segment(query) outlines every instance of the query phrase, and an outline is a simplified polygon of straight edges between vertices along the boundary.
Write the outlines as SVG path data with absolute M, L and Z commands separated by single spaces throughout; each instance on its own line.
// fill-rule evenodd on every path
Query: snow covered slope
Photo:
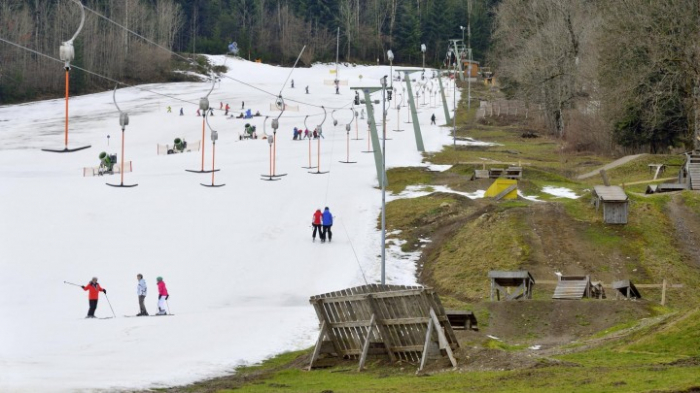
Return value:
M 340 164 L 346 153 L 345 125 L 351 118 L 350 109 L 335 113 L 340 125 L 333 127 L 329 112 L 321 145 L 321 169 L 331 173 L 315 176 L 300 168 L 308 163 L 308 142 L 292 141 L 292 127 L 303 127 L 304 115 L 321 113 L 321 109 L 300 105 L 300 112 L 287 112 L 280 120 L 277 171 L 289 174 L 277 182 L 261 182 L 259 174 L 268 173 L 268 146 L 265 140 L 238 141 L 246 121 L 252 123 L 262 135 L 262 117 L 251 120 L 226 119 L 218 109 L 209 122 L 220 136 L 216 151 L 217 181 L 227 186 L 211 190 L 200 185 L 211 181 L 210 175 L 187 173 L 184 169 L 200 169 L 201 153 L 156 156 L 156 144 L 170 144 L 178 136 L 192 142 L 201 139 L 202 119 L 194 114 L 197 107 L 133 88 L 116 91 L 121 109 L 130 113 L 131 121 L 126 130 L 126 160 L 133 161 L 134 172 L 125 174 L 125 183 L 139 183 L 137 188 L 117 189 L 103 183 L 119 181 L 118 176 L 82 178 L 82 167 L 97 165 L 100 151 L 119 153 L 120 130 L 111 92 L 71 98 L 70 146 L 92 144 L 93 148 L 70 154 L 40 152 L 40 148 L 63 148 L 63 99 L 0 108 L 0 392 L 117 390 L 182 384 L 228 372 L 236 365 L 259 361 L 276 353 L 311 346 L 317 331 L 316 316 L 306 300 L 312 295 L 364 283 L 363 270 L 369 282 L 378 282 L 380 238 L 375 225 L 380 206 L 373 155 L 359 153 L 367 147 L 366 120 L 359 123 L 361 141 L 351 141 L 350 155 L 358 164 Z M 334 78 L 329 64 L 294 71 L 295 89 L 285 88 L 284 97 L 336 107 L 349 104 L 355 95 L 344 85 L 339 96 L 322 81 Z M 229 103 L 237 115 L 243 99 L 247 107 L 268 115 L 275 98 L 224 77 L 210 96 L 211 106 Z M 229 75 L 276 94 L 290 69 L 228 58 Z M 123 318 L 137 313 L 136 274 L 141 272 L 149 285 L 148 312 L 156 313 L 156 276 L 163 276 L 171 295 L 169 302 L 175 317 Z M 388 166 L 415 165 L 421 161 L 404 108 L 401 112 L 402 133 L 390 133 L 393 140 L 387 141 Z M 95 275 L 106 289 L 117 319 L 86 320 L 87 294 L 79 288 L 63 284 L 65 280 L 84 285 Z M 333 243 L 311 243 L 310 222 L 314 209 L 329 206 L 336 218 Z M 443 124 L 441 107 L 419 109 L 426 149 L 435 151 L 449 141 L 449 130 L 429 125 L 433 112 Z M 207 93 L 209 83 L 148 84 L 145 88 L 194 102 Z M 354 85 L 378 85 L 380 76 L 389 74 L 389 67 L 341 67 L 339 76 Z M 414 284 L 416 267 L 397 258 L 386 267 L 390 283 Z M 113 315 L 103 295 L 96 312 L 99 318 Z M 206 167 L 211 166 L 211 145 L 207 128 Z M 396 123 L 396 110 L 389 110 L 389 130 Z M 309 129 L 322 120 L 318 116 L 309 118 Z M 315 165 L 316 141 L 312 145 Z M 307 84 L 312 94 L 303 94 Z M 186 116 L 177 115 L 182 106 Z M 211 58 L 221 64 L 223 57 Z

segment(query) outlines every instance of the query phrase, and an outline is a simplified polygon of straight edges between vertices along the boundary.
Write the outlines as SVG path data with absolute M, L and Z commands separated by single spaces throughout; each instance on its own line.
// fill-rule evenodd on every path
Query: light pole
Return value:
M 427 48 L 425 44 L 421 44 L 421 48 L 423 63 L 423 69 L 425 69 L 425 55 Z
M 464 26 L 460 26 L 460 28 L 462 32 L 462 41 L 464 44 L 464 36 L 465 28 Z
M 456 94 L 456 63 L 454 63 L 453 66 L 453 109 L 454 107 L 453 116 L 453 145 L 456 150 Z M 449 52 L 450 54 L 450 58 L 452 53 L 452 49 L 451 48 Z
M 381 183 L 382 187 L 382 202 L 381 225 L 382 229 L 381 238 L 381 244 L 382 248 L 381 253 L 381 284 L 385 286 L 386 276 L 386 208 L 386 183 L 387 179 L 386 172 L 386 110 L 385 106 L 386 100 L 385 100 L 387 84 L 387 76 L 384 76 L 381 80 L 382 90 L 383 122 L 382 127 L 383 131 L 382 148 L 382 173 L 383 179 Z

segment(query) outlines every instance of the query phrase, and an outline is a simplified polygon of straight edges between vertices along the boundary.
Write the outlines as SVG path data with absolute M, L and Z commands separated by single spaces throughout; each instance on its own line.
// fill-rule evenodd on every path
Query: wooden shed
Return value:
M 607 224 L 627 224 L 628 220 L 629 204 L 629 200 L 624 190 L 618 186 L 604 186 L 600 185 L 594 187 L 592 203 L 593 203 L 598 211 L 602 204 L 604 221 Z
M 491 283 L 490 300 L 494 301 L 494 295 L 500 302 L 502 294 L 504 300 L 531 299 L 533 288 L 535 281 L 531 274 L 527 271 L 490 271 L 488 274 Z M 512 292 L 508 293 L 507 287 L 514 288 Z
M 480 70 L 479 68 L 480 64 L 478 61 L 465 59 L 464 61 L 463 59 L 463 68 L 465 76 L 475 78 L 479 75 Z M 469 67 L 471 63 L 471 73 L 469 73 Z

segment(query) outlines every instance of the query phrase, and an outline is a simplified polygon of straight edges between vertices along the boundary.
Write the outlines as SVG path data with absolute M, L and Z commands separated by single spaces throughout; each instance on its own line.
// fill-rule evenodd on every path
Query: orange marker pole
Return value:
M 317 153 L 317 171 L 320 172 L 320 142 L 321 138 L 319 134 L 318 140 Z
M 270 159 L 269 157 L 270 165 L 270 177 L 272 177 L 273 173 L 272 155 L 272 144 L 270 144 Z
M 215 142 L 213 142 L 212 161 L 212 186 L 214 185 L 215 167 Z
M 312 167 L 311 162 L 311 137 L 309 137 L 309 168 L 311 168 Z
M 276 132 L 273 132 L 273 153 L 272 157 L 273 167 L 271 175 L 277 174 L 276 173 Z
M 65 138 L 65 147 L 67 150 L 68 143 L 68 139 L 69 105 L 69 68 L 66 68 L 65 79 L 65 135 L 64 140 Z
M 205 145 L 204 140 L 205 142 L 205 119 L 206 113 L 204 113 L 202 117 L 203 117 L 202 124 L 202 137 L 201 141 L 202 149 L 201 170 L 202 172 L 204 171 Z
M 122 132 L 121 155 L 121 168 L 120 172 L 121 183 L 123 186 L 124 167 L 124 163 L 125 159 L 124 154 L 124 148 L 125 140 L 124 142 L 125 134 L 124 128 L 122 128 Z

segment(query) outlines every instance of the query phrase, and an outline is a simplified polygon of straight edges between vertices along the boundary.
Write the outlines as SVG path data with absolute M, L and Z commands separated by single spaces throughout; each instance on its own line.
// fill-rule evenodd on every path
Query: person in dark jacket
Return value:
M 322 219 L 323 231 L 321 237 L 323 243 L 327 238 L 330 243 L 332 240 L 332 233 L 331 228 L 333 224 L 333 217 L 328 207 L 325 207 L 324 211 L 322 215 Z
M 95 318 L 95 313 L 98 301 L 99 296 L 99 292 L 106 294 L 106 289 L 102 288 L 98 282 L 98 277 L 93 277 L 91 281 L 85 286 L 80 287 L 85 291 L 88 291 L 89 305 L 89 309 L 86 318 Z
M 312 241 L 315 242 L 315 240 L 317 231 L 322 242 L 326 240 L 325 239 L 322 228 L 322 217 L 323 215 L 320 209 L 317 209 L 315 213 L 313 214 L 312 219 L 313 232 L 312 235 Z

